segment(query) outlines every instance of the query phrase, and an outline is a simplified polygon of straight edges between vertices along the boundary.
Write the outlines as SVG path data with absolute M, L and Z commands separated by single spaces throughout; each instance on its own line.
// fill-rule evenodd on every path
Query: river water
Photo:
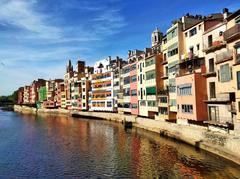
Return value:
M 163 138 L 154 133 L 135 128 L 126 131 L 121 124 L 100 120 L 76 119 L 64 116 L 54 116 L 46 115 L 42 116 L 24 115 L 12 112 L 6 112 L 0 111 L 0 178 L 83 178 L 177 178 L 209 178 L 213 179 L 218 178 L 240 178 L 240 166 L 215 155 L 202 151 L 197 151 L 192 147 L 182 143 L 169 139 Z

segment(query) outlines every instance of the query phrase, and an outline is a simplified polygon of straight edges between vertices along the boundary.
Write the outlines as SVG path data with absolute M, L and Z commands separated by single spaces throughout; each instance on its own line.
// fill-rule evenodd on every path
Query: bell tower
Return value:
M 162 32 L 160 32 L 159 28 L 156 28 L 152 33 L 152 47 L 156 45 L 161 43 L 163 35 Z

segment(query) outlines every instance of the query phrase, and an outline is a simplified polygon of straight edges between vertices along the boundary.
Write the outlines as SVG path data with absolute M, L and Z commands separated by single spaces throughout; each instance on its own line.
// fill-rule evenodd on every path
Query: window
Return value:
M 176 91 L 176 83 L 175 79 L 169 79 L 169 93 L 175 93 Z
M 83 92 L 85 92 L 85 88 L 83 88 Z
M 156 101 L 148 101 L 148 106 L 151 107 L 156 107 Z
M 170 99 L 170 106 L 176 106 L 176 99 Z
M 238 110 L 240 113 L 240 100 L 238 103 Z
M 131 77 L 131 83 L 133 83 L 137 81 L 137 79 L 136 75 L 135 75 Z
M 87 104 L 83 103 L 83 107 L 87 106 L 85 105 Z
M 227 82 L 231 80 L 231 71 L 229 65 L 230 64 L 224 64 L 226 65 L 221 65 L 220 68 L 220 81 L 223 82 Z
M 146 101 L 144 100 L 142 101 L 140 101 L 140 105 L 142 106 L 146 106 Z
M 146 80 L 156 79 L 155 78 L 155 70 L 151 70 L 151 71 L 146 72 Z
M 130 88 L 126 88 L 125 90 L 124 88 L 124 96 L 130 96 Z
M 216 98 L 216 93 L 215 86 L 215 82 L 210 82 L 209 85 L 210 90 L 209 88 L 210 92 L 210 100 L 212 98 Z
M 178 86 L 178 95 L 181 96 L 185 96 L 193 94 L 192 93 L 192 85 L 190 84 L 184 84 L 186 85 L 182 85 Z
M 167 59 L 167 55 L 168 54 L 164 53 L 164 59 L 162 60 L 166 61 Z
M 123 74 L 130 72 L 130 67 L 128 66 L 124 68 L 123 69 Z
M 136 70 L 136 64 L 135 64 L 131 66 L 131 71 L 134 70 Z
M 240 24 L 240 17 L 237 17 L 235 20 L 236 25 L 237 24 Z
M 176 43 L 172 44 L 172 45 L 168 47 L 168 57 L 174 56 L 174 55 L 178 54 L 178 43 Z
M 197 44 L 196 48 L 197 46 L 197 50 L 200 50 L 200 44 Z
M 130 76 L 126 77 L 124 79 L 124 85 L 131 83 L 130 82 Z
M 146 64 L 145 63 L 146 67 L 153 65 L 154 63 L 155 65 L 155 58 L 151 58 L 145 61 L 147 62 L 145 62 Z
M 85 99 L 85 95 L 83 95 L 83 99 Z
M 198 27 L 199 30 L 201 30 L 201 23 Z
M 237 74 L 237 89 L 240 90 L 240 71 L 238 71 Z
M 137 96 L 137 90 L 131 90 L 131 96 Z
M 160 97 L 160 103 L 167 103 L 167 97 Z
M 123 107 L 124 105 L 124 108 L 130 108 L 130 103 L 124 103 Z
M 236 63 L 240 63 L 240 46 L 236 46 L 238 47 L 235 47 L 236 51 Z
M 168 57 L 174 56 L 174 55 L 178 54 L 178 48 L 176 48 L 170 51 L 168 51 Z
M 212 35 L 209 35 L 208 38 L 208 47 L 211 47 L 212 45 Z
M 168 109 L 165 107 L 160 107 L 159 109 L 159 113 L 163 115 L 167 115 L 168 113 Z
M 188 32 L 185 32 L 185 37 L 188 37 Z
M 175 28 L 168 32 L 167 35 L 167 41 L 172 39 L 173 38 L 177 36 L 177 27 L 175 27 Z
M 110 101 L 107 102 L 107 107 L 112 107 L 112 102 Z
M 146 90 L 147 95 L 156 95 L 156 87 L 155 86 L 153 87 L 147 87 Z
M 212 58 L 213 59 L 209 59 L 209 72 L 214 72 L 215 71 L 214 66 L 214 59 Z
M 189 35 L 190 37 L 195 35 L 196 33 L 197 35 L 197 31 L 196 27 L 194 28 L 189 31 Z
M 119 81 L 115 81 L 117 82 L 114 82 L 114 86 L 119 86 Z
M 193 106 L 191 105 L 182 105 L 182 113 L 193 113 Z
M 131 108 L 133 109 L 137 109 L 138 108 L 137 104 L 131 104 Z

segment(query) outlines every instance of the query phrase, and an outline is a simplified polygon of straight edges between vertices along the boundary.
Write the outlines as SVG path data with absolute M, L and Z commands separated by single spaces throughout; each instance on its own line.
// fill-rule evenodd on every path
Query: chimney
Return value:
M 229 9 L 228 8 L 224 8 L 223 11 L 223 18 L 226 19 L 228 17 L 229 13 Z

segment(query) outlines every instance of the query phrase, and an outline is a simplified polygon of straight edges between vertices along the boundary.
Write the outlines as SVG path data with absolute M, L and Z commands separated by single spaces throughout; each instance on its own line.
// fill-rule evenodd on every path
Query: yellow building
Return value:
M 166 42 L 167 50 L 167 55 L 163 57 L 165 58 L 166 57 L 168 65 L 168 83 L 169 97 L 168 101 L 169 105 L 169 115 L 171 120 L 176 120 L 177 109 L 177 105 L 176 98 L 177 98 L 176 91 L 176 80 L 175 78 L 178 73 L 179 69 L 179 64 L 181 57 L 182 54 L 184 54 L 184 48 L 183 35 L 184 35 L 183 31 L 200 22 L 199 16 L 192 16 L 188 14 L 184 16 L 178 20 L 173 21 L 172 25 L 167 31 L 167 44 Z
M 222 89 L 226 91 L 226 90 L 230 92 L 234 92 L 233 98 L 237 97 L 235 101 L 235 99 L 232 100 L 231 110 L 233 115 L 236 113 L 237 114 L 236 119 L 232 119 L 234 120 L 234 128 L 236 132 L 240 132 L 240 81 L 240 32 L 240 8 L 239 10 L 235 12 L 227 17 L 226 16 L 227 29 L 224 33 L 224 39 L 227 43 L 227 48 L 231 53 L 231 57 L 229 61 L 228 61 L 224 63 L 228 63 L 230 67 L 231 77 L 232 80 L 224 86 L 222 86 Z M 236 109 L 235 105 L 236 106 L 238 107 Z

